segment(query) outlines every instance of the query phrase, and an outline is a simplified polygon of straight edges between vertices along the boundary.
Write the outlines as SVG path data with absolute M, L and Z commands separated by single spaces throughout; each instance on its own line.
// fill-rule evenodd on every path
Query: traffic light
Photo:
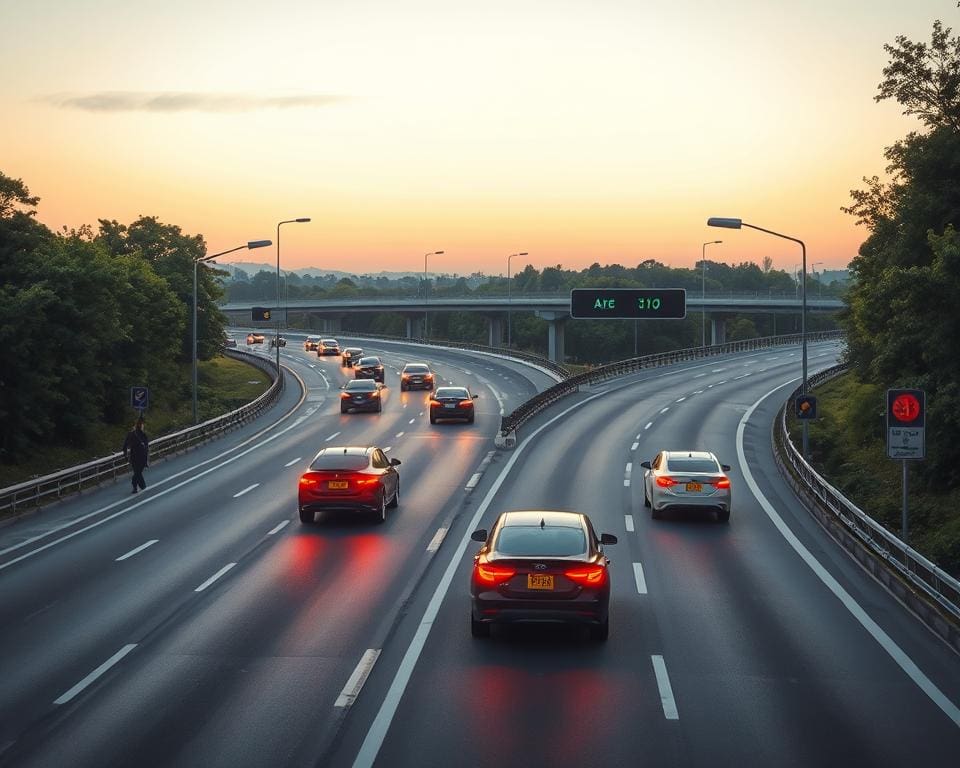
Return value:
M 888 389 L 887 394 L 887 422 L 888 428 L 899 428 L 903 427 L 916 428 L 925 427 L 925 391 L 914 389 Z
M 271 311 L 269 308 L 261 307 L 252 307 L 252 319 L 255 321 L 269 321 L 271 318 Z
M 815 396 L 805 394 L 797 397 L 795 401 L 795 414 L 797 419 L 809 420 L 817 418 L 817 401 Z

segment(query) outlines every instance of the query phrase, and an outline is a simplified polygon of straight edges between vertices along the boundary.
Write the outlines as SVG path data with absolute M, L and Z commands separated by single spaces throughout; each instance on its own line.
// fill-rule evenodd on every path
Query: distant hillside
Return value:
M 344 277 L 363 276 L 374 278 L 383 277 L 394 280 L 398 280 L 407 277 L 422 277 L 423 273 L 407 271 L 403 272 L 392 272 L 388 271 L 353 273 L 338 270 L 309 267 L 300 269 L 288 270 L 281 268 L 281 273 L 292 273 L 304 277 L 324 277 L 328 275 L 332 275 L 339 279 Z M 243 270 L 250 278 L 261 271 L 276 272 L 276 264 L 245 262 L 213 262 L 219 268 L 229 272 L 233 276 L 237 270 Z M 432 277 L 437 273 L 427 272 Z

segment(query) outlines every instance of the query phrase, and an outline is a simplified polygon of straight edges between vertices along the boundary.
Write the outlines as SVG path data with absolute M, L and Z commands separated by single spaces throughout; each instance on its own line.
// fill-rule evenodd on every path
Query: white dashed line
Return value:
M 727 370 L 725 369 L 714 369 L 710 372 L 712 373 L 716 373 L 721 372 Z
M 666 413 L 669 409 L 669 407 L 663 407 L 665 408 L 661 409 L 659 413 L 662 414 Z
M 141 552 L 159 541 L 160 540 L 150 540 L 114 560 L 117 562 L 123 561 Z
M 625 514 L 625 527 L 628 532 L 633 532 L 635 529 L 633 516 L 630 514 Z
M 415 423 L 415 419 L 410 419 L 408 423 L 410 424 L 414 424 Z
M 632 451 L 636 451 L 639 445 L 639 442 L 633 442 L 630 449 Z
M 234 494 L 233 498 L 238 498 L 244 495 L 252 490 L 256 488 L 261 484 L 256 483 L 248 487 L 235 494 Z
M 195 592 L 202 592 L 234 567 L 237 563 L 233 563 L 229 563 L 195 589 Z
M 380 649 L 367 649 L 336 701 L 334 707 L 347 708 L 355 701 L 382 650 Z
M 402 437 L 405 433 L 402 431 L 398 433 L 397 433 L 395 437 L 398 438 Z
M 277 525 L 273 529 L 269 531 L 267 535 L 273 535 L 277 533 L 289 524 L 289 520 L 285 520 Z
M 702 394 L 705 391 L 703 390 L 697 390 L 692 393 L 694 395 Z
M 682 397 L 675 400 L 676 403 L 680 403 L 685 401 L 686 399 L 686 397 Z
M 647 594 L 647 588 L 641 563 L 634 561 L 633 566 L 634 575 L 637 588 L 639 594 Z
M 384 448 L 384 452 L 386 453 L 391 451 L 392 450 L 392 446 L 388 446 Z
M 693 378 L 699 378 L 707 375 L 707 373 L 701 373 L 693 376 Z
M 448 531 L 446 527 L 440 527 L 431 540 L 426 549 L 427 552 L 434 552 L 438 550 L 444 539 Z
M 324 440 L 327 442 L 331 441 L 339 435 L 342 433 L 338 431 L 332 434 Z
M 86 688 L 95 681 L 130 652 L 137 647 L 137 644 L 127 644 L 78 683 L 52 702 L 56 705 L 68 703 Z
M 664 661 L 662 655 L 652 655 L 651 657 L 656 677 L 663 710 L 666 719 L 671 720 L 679 720 L 678 712 Z
M 471 490 L 476 487 L 483 473 L 474 473 L 470 479 L 467 483 L 465 487 L 466 490 Z
M 645 425 L 644 430 L 649 430 L 652 425 L 652 422 L 649 422 Z
M 285 468 L 288 468 L 292 466 L 300 461 L 302 457 L 298 457 L 293 460 L 289 462 L 284 465 Z

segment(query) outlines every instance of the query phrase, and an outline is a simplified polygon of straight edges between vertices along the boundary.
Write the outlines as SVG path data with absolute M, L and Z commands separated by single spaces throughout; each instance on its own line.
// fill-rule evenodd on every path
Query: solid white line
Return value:
M 293 460 L 285 464 L 284 467 L 287 468 L 297 463 L 302 460 L 300 459 L 303 457 L 298 457 Z
M 256 488 L 261 484 L 256 483 L 248 487 L 233 495 L 233 498 L 238 498 L 242 496 L 252 490 Z
M 630 514 L 625 514 L 625 527 L 628 532 L 633 532 L 635 529 L 633 516 Z
M 273 535 L 277 533 L 289 524 L 289 520 L 285 520 L 279 524 L 269 531 L 267 535 Z
M 633 568 L 637 589 L 639 594 L 647 594 L 647 588 L 641 563 L 637 562 L 633 562 Z
M 381 649 L 367 649 L 335 702 L 334 706 L 345 708 L 350 706 L 356 699 L 381 652 Z
M 398 438 L 402 437 L 404 434 L 404 432 L 402 431 L 398 433 L 397 433 L 395 437 Z
M 904 672 L 947 716 L 955 725 L 960 726 L 960 708 L 944 695 L 916 664 L 870 616 L 799 540 L 763 494 L 755 481 L 748 465 L 744 451 L 744 434 L 747 421 L 758 407 L 767 397 L 793 383 L 795 379 L 768 392 L 753 404 L 742 417 L 737 427 L 736 444 L 738 458 L 746 483 L 762 508 L 787 542 L 813 572 Z
M 339 431 L 332 434 L 324 440 L 327 442 L 331 441 L 339 435 L 341 434 Z
M 114 560 L 117 562 L 123 561 L 137 554 L 158 542 L 158 540 L 150 540 Z
M 465 489 L 470 490 L 476 487 L 483 473 L 474 473 L 466 484 Z
M 200 592 L 204 590 L 212 584 L 235 566 L 236 562 L 228 564 L 222 568 L 215 574 L 209 578 L 194 590 L 196 592 Z
M 437 551 L 445 538 L 448 531 L 446 527 L 440 527 L 437 531 L 425 550 L 428 552 L 433 552 Z
M 679 720 L 678 712 L 664 661 L 662 655 L 652 655 L 651 657 L 656 677 L 663 710 L 666 719 L 671 720 Z
M 630 450 L 633 451 L 637 450 L 639 443 L 640 442 L 635 442 L 633 443 L 632 444 Z
M 137 644 L 127 644 L 83 679 L 59 697 L 53 703 L 56 705 L 66 704 L 70 701 L 117 663 L 137 646 Z
M 652 425 L 652 422 L 648 422 L 644 427 L 644 430 L 648 430 Z

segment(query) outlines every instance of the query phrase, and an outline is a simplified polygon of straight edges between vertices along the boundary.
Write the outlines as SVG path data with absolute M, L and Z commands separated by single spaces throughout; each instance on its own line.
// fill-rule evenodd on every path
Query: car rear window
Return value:
M 368 459 L 366 455 L 346 454 L 331 453 L 322 455 L 316 458 L 310 467 L 313 470 L 342 470 L 351 471 L 363 469 L 368 466 Z
M 429 369 L 426 365 L 410 364 L 404 367 L 405 372 L 410 373 L 416 374 L 427 373 Z
M 346 387 L 346 391 L 354 392 L 361 391 L 375 391 L 376 387 L 376 382 L 368 379 L 356 379 L 347 383 Z
M 500 531 L 495 546 L 496 551 L 501 555 L 528 557 L 526 556 L 561 557 L 583 554 L 586 550 L 586 541 L 582 529 L 569 527 L 561 527 L 517 526 L 504 526 Z
M 669 458 L 667 464 L 667 470 L 673 472 L 704 473 L 713 473 L 721 470 L 716 463 L 709 459 L 682 457 L 680 458 Z
M 458 388 L 438 388 L 435 395 L 438 398 L 446 397 L 453 398 L 467 399 L 469 396 L 466 389 Z
M 380 364 L 379 358 L 375 357 L 364 357 L 359 359 L 359 364 L 362 366 L 375 366 Z

